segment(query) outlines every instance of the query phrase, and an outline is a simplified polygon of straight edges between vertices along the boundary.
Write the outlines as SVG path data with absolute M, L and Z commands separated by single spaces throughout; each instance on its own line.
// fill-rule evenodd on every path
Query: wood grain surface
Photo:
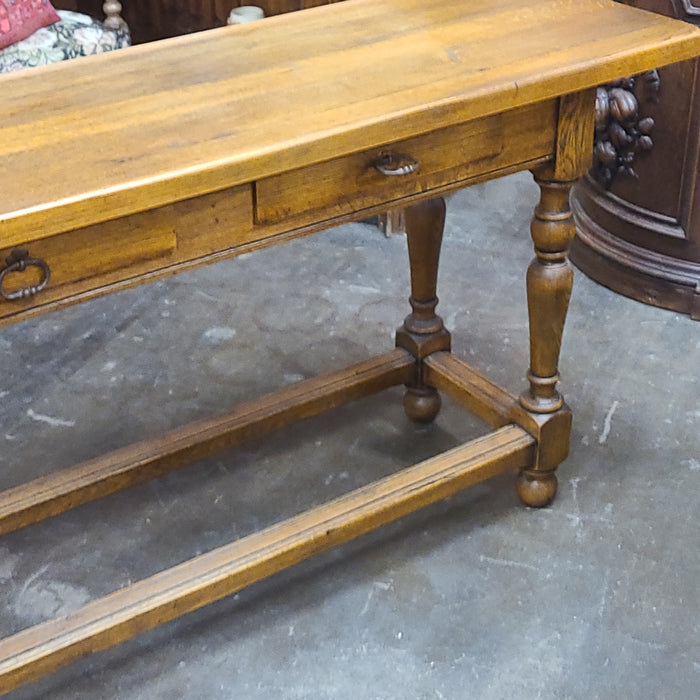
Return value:
M 0 693 L 6 692 L 27 681 L 50 672 L 79 657 L 111 646 L 225 596 L 313 555 L 338 545 L 505 470 L 520 468 L 531 460 L 535 440 L 518 426 L 508 426 L 496 432 L 470 442 L 259 532 L 195 558 L 118 591 L 65 616 L 33 627 L 0 641 Z
M 349 0 L 236 27 L 227 27 L 93 57 L 1 76 L 0 141 L 0 247 L 5 247 L 257 179 L 527 104 L 578 91 L 610 79 L 691 57 L 700 52 L 700 31 L 695 27 L 604 0 L 446 0 L 437 4 L 416 0 Z
M 74 466 L 46 475 L 0 493 L 0 535 L 20 528 L 134 484 L 156 477 L 249 439 L 259 436 L 293 421 L 309 417 L 351 401 L 408 381 L 414 372 L 414 358 L 404 350 L 396 349 L 385 354 L 331 373 L 299 382 L 256 400 L 240 405 L 230 414 L 201 420 L 175 429 L 160 436 L 131 445 Z
M 595 84 L 700 55 L 700 29 L 604 0 L 349 0 L 297 13 L 0 77 L 0 250 L 45 239 L 64 289 L 82 280 L 61 240 L 87 247 L 89 289 L 120 282 L 135 267 L 144 280 L 162 260 L 180 266 L 199 256 L 218 256 L 229 246 L 256 246 L 325 225 L 363 209 L 432 198 L 406 211 L 412 274 L 412 309 L 397 337 L 401 349 L 331 375 L 307 381 L 241 407 L 228 416 L 207 420 L 0 494 L 0 518 L 6 529 L 16 528 L 215 451 L 244 438 L 397 383 L 408 384 L 408 415 L 431 421 L 439 408 L 438 386 L 499 428 L 493 433 L 116 592 L 77 611 L 0 640 L 0 694 L 88 653 L 107 647 L 227 595 L 262 578 L 507 469 L 521 469 L 517 484 L 521 499 L 530 506 L 548 505 L 557 490 L 555 470 L 568 454 L 571 414 L 557 388 L 559 351 L 572 279 L 565 255 L 574 228 L 568 205 L 569 186 L 588 166 L 593 113 L 588 107 Z M 531 344 L 529 390 L 517 399 L 445 353 L 450 339 L 435 311 L 437 269 L 444 208 L 435 193 L 493 173 L 533 166 L 542 193 L 531 228 L 536 256 L 527 273 Z M 375 179 L 363 190 L 368 153 L 414 145 L 426 171 L 411 169 L 407 179 L 382 191 Z M 204 199 L 229 217 L 208 230 Z M 512 115 L 541 113 L 541 133 L 528 117 L 517 131 Z M 153 225 L 143 261 L 134 255 L 149 221 Z M 130 215 L 135 232 L 119 229 Z M 232 187 L 241 199 L 224 203 Z M 88 259 L 94 235 L 99 255 Z M 398 162 L 411 164 L 411 154 L 399 153 Z

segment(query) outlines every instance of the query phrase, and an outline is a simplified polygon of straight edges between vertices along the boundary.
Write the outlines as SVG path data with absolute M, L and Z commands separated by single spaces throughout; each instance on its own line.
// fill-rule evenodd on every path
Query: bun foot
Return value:
M 522 502 L 531 507 L 541 508 L 549 505 L 553 500 L 557 491 L 557 479 L 554 472 L 543 472 L 523 470 L 518 476 L 516 484 L 517 493 Z
M 433 421 L 440 411 L 441 405 L 441 399 L 437 390 L 431 387 L 408 387 L 404 395 L 403 402 L 404 409 L 408 418 L 416 422 L 423 423 L 429 423 Z

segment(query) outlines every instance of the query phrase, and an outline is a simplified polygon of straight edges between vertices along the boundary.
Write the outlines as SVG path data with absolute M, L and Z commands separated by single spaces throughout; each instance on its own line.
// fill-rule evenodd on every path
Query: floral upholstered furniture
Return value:
M 25 38 L 0 50 L 0 73 L 7 73 L 21 69 L 109 51 L 131 45 L 129 29 L 120 15 L 121 5 L 113 0 L 108 0 L 103 7 L 106 16 L 105 22 L 101 22 L 83 14 L 69 11 L 58 10 L 57 14 L 59 21 L 41 27 Z M 12 0 L 1 0 L 8 6 L 12 4 Z

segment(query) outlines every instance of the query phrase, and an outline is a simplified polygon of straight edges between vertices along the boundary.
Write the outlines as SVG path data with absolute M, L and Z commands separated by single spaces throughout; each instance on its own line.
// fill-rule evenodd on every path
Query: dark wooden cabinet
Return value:
M 700 109 L 699 72 L 697 62 L 692 61 L 664 68 L 658 72 L 658 82 L 649 90 L 649 76 L 638 76 L 632 89 L 638 108 L 625 126 L 627 135 L 617 130 L 623 141 L 635 138 L 643 119 L 653 119 L 653 127 L 647 120 L 643 126 L 651 140 L 643 144 L 648 148 L 629 149 L 629 167 L 633 172 L 617 172 L 625 167 L 613 164 L 612 182 L 608 184 L 595 167 L 574 191 L 572 202 L 577 220 L 578 234 L 572 250 L 572 258 L 576 265 L 594 279 L 614 290 L 643 302 L 679 311 L 700 320 L 700 183 L 697 176 L 700 163 Z M 700 24 L 700 0 L 625 0 L 627 4 Z
M 140 43 L 187 34 L 224 25 L 232 8 L 244 5 L 257 5 L 264 9 L 266 16 L 270 16 L 340 1 L 341 0 L 121 0 L 123 7 L 122 14 L 130 27 L 134 43 Z M 59 0 L 58 5 L 66 9 L 73 9 L 95 17 L 102 16 L 102 0 Z

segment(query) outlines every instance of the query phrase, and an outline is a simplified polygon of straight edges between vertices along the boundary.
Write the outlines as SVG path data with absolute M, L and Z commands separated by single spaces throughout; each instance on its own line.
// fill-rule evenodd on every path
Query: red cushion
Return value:
M 49 0 L 0 0 L 0 50 L 27 37 L 40 28 L 61 20 Z

